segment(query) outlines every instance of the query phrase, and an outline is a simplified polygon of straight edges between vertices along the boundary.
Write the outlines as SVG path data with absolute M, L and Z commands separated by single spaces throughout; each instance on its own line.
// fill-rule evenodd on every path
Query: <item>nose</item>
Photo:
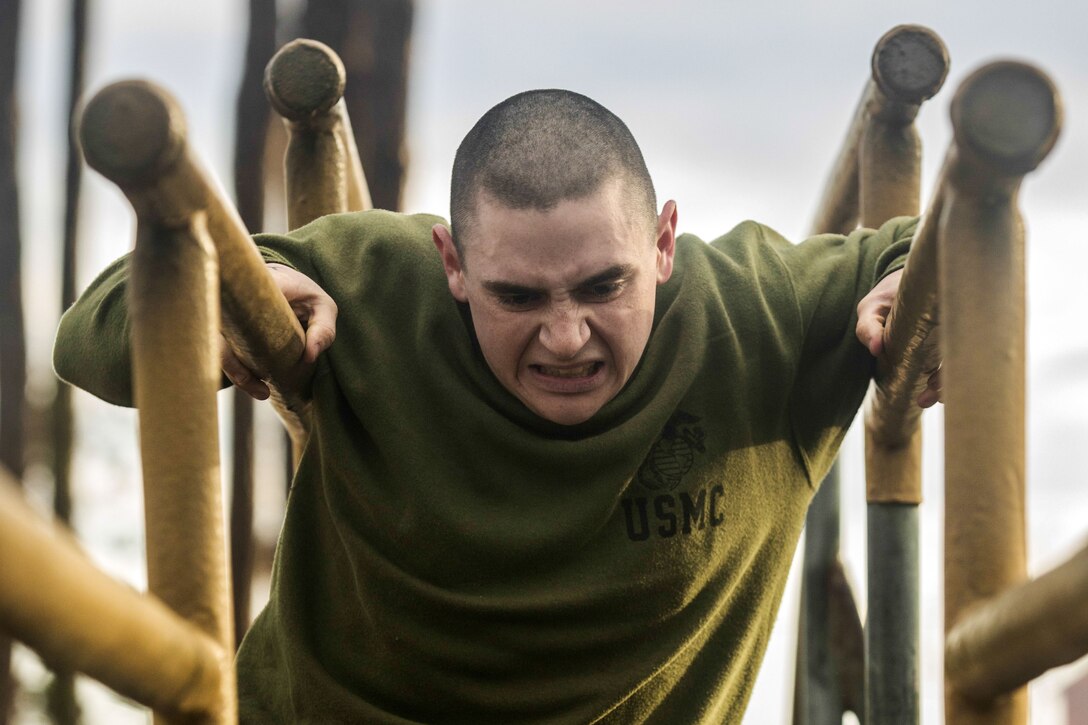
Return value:
M 550 310 L 540 327 L 539 338 L 541 343 L 548 351 L 559 359 L 573 359 L 589 340 L 591 334 L 587 320 L 575 305 L 564 305 Z

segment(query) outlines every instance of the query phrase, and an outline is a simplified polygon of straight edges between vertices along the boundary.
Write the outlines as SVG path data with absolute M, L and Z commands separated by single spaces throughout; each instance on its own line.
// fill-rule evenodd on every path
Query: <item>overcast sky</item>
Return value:
M 681 229 L 711 239 L 745 218 L 759 219 L 795 239 L 802 238 L 868 73 L 869 56 L 878 37 L 897 23 L 921 23 L 939 32 L 949 49 L 953 67 L 942 94 L 923 107 L 918 123 L 925 143 L 923 174 L 926 200 L 950 137 L 948 102 L 962 78 L 985 61 L 1008 57 L 1030 59 L 1052 75 L 1065 100 L 1065 127 L 1053 155 L 1025 181 L 1021 202 L 1028 228 L 1029 302 L 1029 544 L 1031 573 L 1041 573 L 1071 554 L 1088 536 L 1084 450 L 1088 450 L 1088 328 L 1081 316 L 1079 272 L 1088 230 L 1088 56 L 1084 36 L 1088 11 L 1080 0 L 1037 2 L 978 0 L 899 2 L 831 0 L 805 3 L 608 0 L 417 0 L 409 109 L 410 167 L 405 210 L 447 213 L 448 173 L 456 145 L 480 113 L 512 93 L 535 87 L 565 87 L 591 95 L 625 119 L 641 143 L 661 199 L 677 199 Z M 244 39 L 246 3 L 236 0 L 99 0 L 93 4 L 87 86 L 92 89 L 125 76 L 155 79 L 176 93 L 188 116 L 192 141 L 229 189 L 230 129 Z M 35 396 L 51 394 L 48 353 L 55 328 L 63 154 L 66 3 L 56 0 L 25 3 L 21 59 L 21 169 L 27 300 Z M 80 401 L 96 425 L 82 424 L 84 441 L 79 460 L 84 511 L 93 511 L 99 494 L 134 517 L 109 516 L 113 526 L 139 526 L 139 495 L 117 505 L 115 496 L 133 489 L 131 440 L 132 418 Z M 939 723 L 941 477 L 940 412 L 927 414 L 926 497 L 922 513 L 923 571 L 924 720 Z M 132 243 L 132 213 L 118 193 L 92 174 L 87 177 L 80 275 L 81 287 Z M 797 590 L 793 579 L 747 722 L 787 723 Z M 846 447 L 843 546 L 855 587 L 864 585 L 864 511 L 859 442 L 852 436 Z M 1032 723 L 1059 723 L 1061 691 L 1085 663 L 1050 674 L 1034 687 Z M 139 533 L 101 529 L 98 520 L 86 513 L 80 524 L 98 540 L 139 542 Z M 132 569 L 105 548 L 95 556 L 121 574 Z

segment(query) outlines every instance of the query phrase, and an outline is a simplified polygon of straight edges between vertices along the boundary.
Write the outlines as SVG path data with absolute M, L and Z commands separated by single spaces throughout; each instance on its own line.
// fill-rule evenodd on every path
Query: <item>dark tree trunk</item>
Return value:
M 82 158 L 72 130 L 77 107 L 83 92 L 87 6 L 87 0 L 72 0 L 72 50 L 69 81 L 68 150 L 66 174 L 64 230 L 62 261 L 61 309 L 66 310 L 74 303 L 76 296 L 78 218 L 82 164 Z M 53 443 L 55 488 L 54 509 L 58 518 L 66 523 L 70 521 L 71 511 L 70 472 L 72 437 L 71 387 L 59 381 L 53 416 Z
M 87 0 L 72 0 L 71 51 L 69 71 L 68 140 L 62 258 L 61 310 L 65 310 L 75 301 L 79 195 L 81 181 L 82 159 L 72 130 L 77 106 L 83 93 L 87 6 Z M 68 525 L 71 519 L 71 467 L 73 436 L 73 417 L 71 387 L 59 379 L 51 413 L 54 490 L 54 509 L 57 519 Z M 75 696 L 74 672 L 57 670 L 49 689 L 48 709 L 54 723 L 58 725 L 73 725 L 80 721 L 80 712 Z
M 25 338 L 21 292 L 21 274 L 20 233 L 15 151 L 16 121 L 15 81 L 20 5 L 20 0 L 0 0 L 0 464 L 9 469 L 17 480 L 21 479 L 24 466 L 24 433 L 26 366 Z M 11 640 L 0 633 L 0 724 L 9 722 L 12 711 L 15 685 L 10 670 Z
M 263 225 L 264 166 L 263 159 L 269 120 L 269 108 L 263 91 L 262 80 L 265 66 L 275 51 L 276 17 L 275 0 L 249 0 L 249 27 L 243 75 L 237 99 L 234 168 L 235 193 L 241 218 L 251 232 L 261 231 Z M 236 387 L 234 393 L 232 495 L 230 516 L 232 581 L 236 643 L 240 643 L 249 625 L 250 595 L 253 565 L 253 489 L 254 407 L 252 399 Z
M 400 209 L 407 157 L 405 146 L 405 116 L 409 50 L 414 7 L 412 0 L 313 0 L 307 4 L 302 30 L 306 36 L 326 43 L 342 57 L 347 75 L 345 99 L 373 203 L 376 208 L 395 210 Z

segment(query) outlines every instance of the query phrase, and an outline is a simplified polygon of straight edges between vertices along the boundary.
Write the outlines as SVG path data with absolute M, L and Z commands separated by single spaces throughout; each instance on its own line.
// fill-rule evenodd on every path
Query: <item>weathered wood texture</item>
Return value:
M 1024 175 L 1037 166 L 1054 145 L 1061 122 L 1060 100 L 1051 81 L 1033 66 L 1003 61 L 980 68 L 962 83 L 951 105 L 955 144 L 949 156 L 947 197 L 942 208 L 938 255 L 945 414 L 945 631 L 950 633 L 970 610 L 1022 582 L 1026 578 L 1025 506 L 1025 301 L 1024 232 L 1016 197 Z M 945 712 L 948 725 L 1025 725 L 1027 718 L 1027 692 L 1023 687 L 980 702 L 946 677 Z
M 248 30 L 243 72 L 236 103 L 234 150 L 234 186 L 239 214 L 245 227 L 255 233 L 264 227 L 264 151 L 270 120 L 270 112 L 261 87 L 264 69 L 275 50 L 276 28 L 276 0 L 250 0 Z M 249 626 L 254 553 L 253 528 L 254 509 L 254 401 L 244 392 L 237 388 L 233 391 L 230 541 L 235 638 L 238 645 Z

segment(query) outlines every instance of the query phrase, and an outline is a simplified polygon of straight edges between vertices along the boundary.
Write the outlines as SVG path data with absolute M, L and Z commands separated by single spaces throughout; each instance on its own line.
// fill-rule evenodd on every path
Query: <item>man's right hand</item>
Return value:
M 335 338 L 335 324 L 338 311 L 337 305 L 325 291 L 307 276 L 287 266 L 276 263 L 267 263 L 269 272 L 305 330 L 305 347 L 301 364 L 309 365 L 316 361 L 319 354 L 330 346 Z M 270 392 L 268 386 L 255 373 L 244 366 L 231 349 L 225 338 L 221 338 L 221 363 L 223 371 L 231 382 L 257 400 L 268 399 Z

